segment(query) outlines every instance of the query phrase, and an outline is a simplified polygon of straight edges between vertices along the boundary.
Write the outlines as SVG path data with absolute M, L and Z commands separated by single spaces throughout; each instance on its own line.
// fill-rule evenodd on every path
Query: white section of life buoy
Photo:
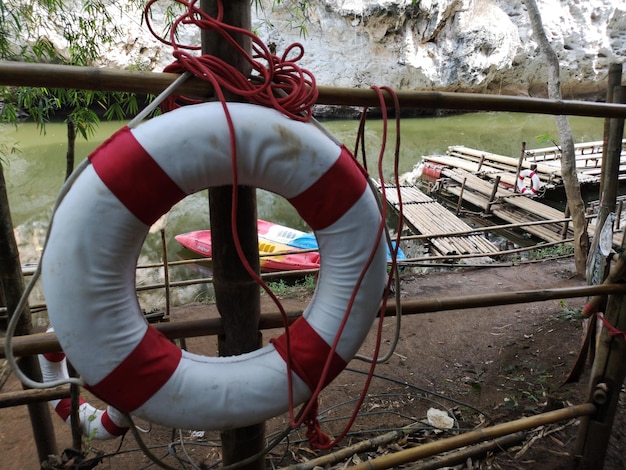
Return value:
M 227 429 L 255 424 L 288 410 L 287 354 L 291 358 L 294 405 L 304 402 L 317 384 L 349 304 L 353 305 L 330 364 L 325 384 L 332 380 L 356 354 L 376 315 L 385 284 L 386 270 L 385 244 L 376 234 L 382 219 L 374 196 L 350 154 L 313 125 L 287 119 L 275 110 L 247 104 L 227 104 L 235 129 L 239 183 L 264 189 L 286 197 L 315 232 L 320 247 L 321 267 L 315 293 L 302 318 L 289 328 L 291 350 L 286 352 L 285 334 L 257 351 L 233 357 L 206 357 L 180 350 L 145 322 L 135 294 L 135 265 L 149 226 L 187 194 L 232 182 L 230 133 L 221 103 L 209 103 L 181 108 L 146 122 L 134 129 L 122 128 L 89 156 L 91 163 L 79 176 L 56 210 L 42 264 L 42 281 L 50 319 L 64 352 L 94 394 L 118 409 L 163 425 L 186 429 Z
M 535 170 L 525 169 L 520 171 L 517 181 L 517 185 L 518 191 L 522 194 L 531 193 L 536 195 L 541 186 L 541 182 Z M 530 179 L 531 185 L 529 188 L 525 182 L 526 177 Z
M 117 438 L 126 433 L 128 426 L 122 413 L 108 405 L 106 410 L 98 409 L 81 398 L 79 403 L 78 414 L 82 435 L 99 440 L 108 440 Z M 65 355 L 61 353 L 37 355 L 44 382 L 69 379 L 69 375 Z M 56 412 L 67 424 L 71 426 L 71 398 L 66 398 L 50 400 L 50 404 Z

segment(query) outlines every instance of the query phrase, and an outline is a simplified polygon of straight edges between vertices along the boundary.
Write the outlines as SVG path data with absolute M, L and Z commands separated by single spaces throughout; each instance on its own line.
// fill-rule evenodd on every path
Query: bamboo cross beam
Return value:
M 626 294 L 626 284 L 616 284 L 586 285 L 575 287 L 569 287 L 533 290 L 529 291 L 500 292 L 448 297 L 434 297 L 411 300 L 406 300 L 401 303 L 403 315 L 409 315 L 503 305 L 518 304 L 598 295 L 619 294 Z M 170 340 L 221 334 L 223 330 L 221 318 L 207 318 L 200 320 L 189 320 L 154 324 L 154 327 Z M 54 332 L 17 336 L 12 339 L 12 351 L 17 357 L 52 352 L 61 352 L 61 347 Z M 282 316 L 278 311 L 261 314 L 259 325 L 260 330 L 284 328 L 285 324 Z M 292 323 L 302 315 L 302 310 L 286 311 L 288 325 Z M 386 306 L 385 316 L 389 317 L 397 314 L 395 302 L 389 301 Z M 5 357 L 4 343 L 0 343 L 0 359 Z
M 132 92 L 142 94 L 159 94 L 175 81 L 180 75 L 169 73 L 130 71 L 110 68 L 69 66 L 62 65 L 0 61 L 0 86 L 24 86 L 81 89 L 103 91 Z M 524 97 L 451 92 L 396 90 L 401 107 L 420 109 L 450 109 L 470 111 L 496 111 L 598 117 L 626 118 L 626 105 L 618 104 L 533 98 Z M 316 104 L 331 105 L 379 107 L 378 96 L 374 90 L 367 88 L 347 88 L 324 86 L 317 86 L 319 96 Z M 206 81 L 194 77 L 180 85 L 177 92 L 183 95 L 199 97 L 210 97 L 213 93 L 212 86 Z M 394 106 L 390 93 L 383 91 L 388 106 Z

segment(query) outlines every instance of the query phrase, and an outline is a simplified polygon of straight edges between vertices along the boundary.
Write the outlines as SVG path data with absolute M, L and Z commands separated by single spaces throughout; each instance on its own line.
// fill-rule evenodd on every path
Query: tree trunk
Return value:
M 577 274 L 585 276 L 586 263 L 589 246 L 589 241 L 585 216 L 585 205 L 582 197 L 579 183 L 576 172 L 574 141 L 567 116 L 559 115 L 555 117 L 561 149 L 561 167 L 568 207 L 571 215 L 574 232 L 574 254 Z M 541 52 L 545 55 L 548 67 L 548 94 L 550 99 L 557 100 L 562 100 L 558 57 L 545 35 L 540 15 L 535 0 L 524 0 L 530 19 L 535 37 L 538 42 Z

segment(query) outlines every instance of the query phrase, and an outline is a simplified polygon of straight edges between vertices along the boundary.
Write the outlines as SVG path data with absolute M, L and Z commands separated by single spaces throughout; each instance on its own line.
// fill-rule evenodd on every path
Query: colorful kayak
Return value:
M 288 245 L 271 240 L 259 235 L 258 245 L 259 243 L 260 267 L 262 272 L 269 272 L 302 270 L 319 269 L 320 256 L 318 252 L 313 252 L 293 253 L 299 249 Z M 212 256 L 211 230 L 200 230 L 187 233 L 181 234 L 175 236 L 176 241 L 186 248 L 196 253 L 209 258 Z M 274 255 L 272 253 L 288 253 Z
M 309 233 L 264 220 L 257 219 L 258 230 L 260 263 L 261 270 L 265 272 L 317 269 L 319 268 L 319 255 L 318 251 L 299 253 L 292 253 L 296 250 L 318 250 L 317 240 L 314 234 Z M 178 235 L 174 238 L 184 247 L 196 253 L 209 258 L 212 256 L 211 239 L 211 230 L 200 230 Z M 397 259 L 406 259 L 406 255 L 399 249 Z M 387 261 L 391 262 L 391 255 L 387 249 Z M 272 253 L 291 252 L 288 254 L 272 255 Z
M 259 236 L 269 239 L 278 243 L 282 243 L 291 247 L 301 249 L 318 249 L 317 239 L 314 234 L 309 233 L 264 220 L 258 219 L 257 223 Z M 397 254 L 397 260 L 406 259 L 406 257 L 400 248 Z M 391 254 L 387 249 L 387 261 L 391 263 Z M 395 248 L 395 241 L 393 245 Z

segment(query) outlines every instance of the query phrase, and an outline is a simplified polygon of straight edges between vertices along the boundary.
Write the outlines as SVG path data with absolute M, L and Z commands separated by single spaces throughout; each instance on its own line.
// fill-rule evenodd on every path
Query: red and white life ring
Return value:
M 522 194 L 531 193 L 536 195 L 541 186 L 541 182 L 535 170 L 525 169 L 520 171 L 517 181 L 517 185 L 518 191 Z M 525 178 L 529 178 L 531 182 L 530 189 L 525 182 Z
M 98 440 L 107 440 L 116 438 L 125 434 L 128 428 L 124 415 L 109 405 L 106 410 L 98 409 L 88 403 L 81 397 L 79 403 L 78 415 L 82 434 Z M 49 382 L 59 380 L 67 380 L 69 376 L 65 354 L 61 353 L 48 353 L 38 356 L 40 366 L 44 382 Z M 71 398 L 54 399 L 49 402 L 56 412 L 67 424 L 71 424 Z
M 187 429 L 221 430 L 254 424 L 286 412 L 289 400 L 285 334 L 259 350 L 233 357 L 207 357 L 180 350 L 144 320 L 135 292 L 135 268 L 141 247 L 151 225 L 187 194 L 232 182 L 230 133 L 221 103 L 207 103 L 179 109 L 150 120 L 133 129 L 123 127 L 90 155 L 90 160 L 56 210 L 42 262 L 43 287 L 50 318 L 62 348 L 91 391 L 114 408 L 169 426 Z M 339 374 L 358 351 L 374 320 L 384 288 L 386 273 L 385 244 L 376 235 L 381 216 L 374 196 L 350 153 L 314 126 L 286 118 L 275 110 L 248 104 L 228 103 L 235 130 L 239 184 L 270 190 L 286 198 L 315 232 L 321 253 L 321 267 L 315 295 L 302 316 L 290 329 L 294 405 L 306 401 L 321 376 L 327 357 L 359 279 L 373 250 L 375 254 L 355 294 L 351 311 L 332 360 L 326 384 Z

